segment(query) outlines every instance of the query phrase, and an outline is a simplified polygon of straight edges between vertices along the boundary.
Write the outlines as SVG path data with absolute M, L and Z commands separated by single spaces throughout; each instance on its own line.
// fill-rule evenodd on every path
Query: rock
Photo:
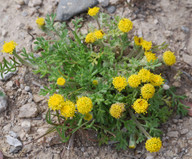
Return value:
M 39 96 L 41 95 L 34 94 L 33 96 L 33 100 L 37 103 L 45 99 L 44 96 Z
M 192 56 L 185 54 L 183 54 L 183 58 L 184 62 L 185 62 L 190 65 L 192 66 Z
M 3 159 L 3 154 L 0 150 L 0 159 Z
M 15 0 L 16 3 L 20 5 L 23 5 L 25 3 L 24 0 Z
M 3 73 L 3 78 L 0 74 L 0 80 L 5 81 L 6 81 L 11 78 L 11 77 L 17 73 L 17 69 L 15 72 L 11 72 Z
M 1 113 L 6 110 L 8 106 L 7 97 L 4 93 L 3 90 L 2 92 L 0 88 L 0 113 Z
M 108 8 L 107 6 L 107 11 L 111 14 L 115 13 L 116 9 L 116 7 L 114 6 L 109 6 Z
M 183 129 L 181 130 L 180 131 L 181 135 L 184 135 L 188 133 L 190 131 L 187 129 Z
M 155 19 L 154 22 L 154 24 L 158 25 L 157 24 L 159 23 L 157 19 Z
M 169 85 L 165 84 L 164 83 L 163 88 L 165 90 L 167 90 L 171 87 Z
M 179 137 L 179 133 L 176 131 L 171 131 L 167 133 L 167 136 L 170 137 L 178 138 Z
M 29 121 L 25 120 L 21 122 L 21 126 L 24 130 L 25 132 L 29 133 L 31 128 L 31 122 Z
M 32 103 L 28 103 L 22 106 L 19 110 L 19 118 L 29 118 L 36 117 L 38 113 L 37 105 L 33 102 Z
M 109 0 L 98 0 L 102 7 L 107 7 L 109 4 Z
M 185 34 L 189 33 L 190 29 L 188 27 L 182 26 L 181 25 L 181 30 L 185 33 L 187 33 Z
M 20 141 L 16 138 L 13 137 L 9 135 L 6 136 L 7 140 L 6 140 L 9 145 L 16 147 L 22 147 L 22 145 L 21 141 Z
M 30 91 L 30 87 L 29 86 L 25 86 L 24 90 L 28 92 Z
M 172 32 L 168 30 L 167 30 L 163 32 L 165 33 L 164 34 L 167 38 L 172 36 Z
M 24 2 L 27 6 L 29 2 L 29 0 L 24 0 Z
M 9 135 L 12 137 L 17 138 L 19 136 L 13 131 L 9 131 Z
M 24 11 L 20 14 L 24 17 L 28 16 L 28 13 L 25 11 Z
M 9 33 L 8 32 L 7 30 L 2 30 L 2 36 L 5 37 L 7 37 L 5 36 Z
M 29 7 L 34 7 L 41 6 L 42 2 L 42 0 L 30 0 L 28 4 Z
M 64 21 L 68 20 L 75 15 L 76 15 L 83 12 L 88 10 L 89 7 L 91 7 L 95 6 L 98 2 L 97 0 L 88 0 L 90 1 L 84 0 L 60 0 L 57 10 L 56 16 L 56 20 L 60 21 Z
M 110 0 L 110 4 L 115 4 L 120 0 Z
M 8 90 L 12 89 L 13 85 L 13 81 L 9 81 L 8 83 L 7 81 L 6 87 Z

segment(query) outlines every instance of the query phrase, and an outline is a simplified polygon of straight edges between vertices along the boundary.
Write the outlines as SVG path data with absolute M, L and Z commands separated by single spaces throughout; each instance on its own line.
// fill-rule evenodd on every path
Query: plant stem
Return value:
M 101 29 L 101 27 L 99 22 L 98 17 L 95 17 L 97 23 L 99 28 L 100 31 Z
M 130 109 L 129 107 L 128 109 L 129 113 L 131 117 L 135 122 L 137 127 L 139 128 L 148 139 L 152 137 L 149 135 L 149 134 L 142 126 L 139 122 L 139 120 L 138 122 L 135 116 L 131 110 Z
M 108 130 L 98 125 L 95 124 L 93 125 L 99 128 L 104 130 L 113 136 L 116 137 L 115 134 L 114 134 Z
M 33 65 L 30 63 L 21 58 L 18 54 L 17 55 L 15 50 L 13 53 L 13 54 L 21 63 L 27 66 L 32 68 L 37 69 L 37 66 Z
M 60 118 L 58 110 L 56 110 L 56 114 L 58 119 L 59 124 L 61 124 Z

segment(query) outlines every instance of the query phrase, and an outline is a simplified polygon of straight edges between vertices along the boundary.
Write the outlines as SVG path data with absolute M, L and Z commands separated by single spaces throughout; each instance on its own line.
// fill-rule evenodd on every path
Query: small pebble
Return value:
M 114 6 L 109 6 L 108 8 L 107 6 L 107 11 L 111 14 L 115 13 L 116 9 L 116 7 Z
M 25 91 L 29 92 L 30 91 L 30 87 L 29 86 L 25 86 Z

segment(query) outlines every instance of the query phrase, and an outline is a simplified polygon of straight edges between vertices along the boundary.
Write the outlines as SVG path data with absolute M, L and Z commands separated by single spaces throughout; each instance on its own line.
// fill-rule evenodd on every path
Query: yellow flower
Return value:
M 93 80 L 92 83 L 93 85 L 97 86 L 98 84 L 98 80 Z
M 147 60 L 147 62 L 152 62 L 150 61 L 154 62 L 157 58 L 155 54 L 156 53 L 149 52 L 145 52 L 145 56 Z
M 113 82 L 112 82 L 115 88 L 120 92 L 124 89 L 125 89 L 126 85 L 127 87 L 127 82 L 125 77 L 118 76 L 118 77 L 113 78 Z
M 122 18 L 118 24 L 118 28 L 123 32 L 128 32 L 132 29 L 133 25 L 132 21 L 128 19 L 124 18 L 123 19 Z
M 91 32 L 92 33 L 87 34 L 86 39 L 85 37 L 85 42 L 88 43 L 94 43 L 96 40 L 95 34 Z
M 62 108 L 60 109 L 61 115 L 65 117 L 65 118 L 74 117 L 75 113 L 75 104 L 72 102 L 68 100 L 62 103 Z
M 151 137 L 153 138 L 148 139 L 145 144 L 145 148 L 148 149 L 146 150 L 152 153 L 153 152 L 157 152 L 161 149 L 162 145 L 162 143 L 161 139 L 156 137 Z
M 90 98 L 86 97 L 82 97 L 78 99 L 76 104 L 77 106 L 77 110 L 78 108 L 79 113 L 84 114 L 85 114 L 89 113 L 92 109 L 93 106 L 92 101 Z
M 59 77 L 57 80 L 57 85 L 63 86 L 65 83 L 66 82 L 64 78 L 63 77 Z
M 115 119 L 119 119 L 124 111 L 125 111 L 124 104 L 122 103 L 115 103 L 117 104 L 112 104 L 109 111 L 112 117 L 117 118 Z
M 48 104 L 49 108 L 55 111 L 56 110 L 60 110 L 62 108 L 62 104 L 64 101 L 64 99 L 62 95 L 58 94 L 54 94 L 54 95 L 49 97 Z
M 152 42 L 150 40 L 149 42 L 145 40 L 143 40 L 142 44 L 143 50 L 144 48 L 146 52 L 147 51 L 151 49 L 152 47 Z
M 92 120 L 93 116 L 91 113 L 87 113 L 87 115 L 86 113 L 84 119 L 88 121 Z
M 160 76 L 162 75 L 152 74 L 151 77 L 150 83 L 154 86 L 159 86 L 165 83 L 163 81 L 165 80 Z
M 89 8 L 88 13 L 88 15 L 93 16 L 94 16 L 99 12 L 100 8 L 98 7 L 92 7 L 94 8 Z
M 128 78 L 128 84 L 131 86 L 129 87 L 137 88 L 141 83 L 140 77 L 138 75 L 134 74 L 132 75 Z
M 96 30 L 94 33 L 96 38 L 98 39 L 102 39 L 104 35 L 104 32 L 101 30 Z
M 45 24 L 45 19 L 41 17 L 36 19 L 36 24 L 40 27 L 44 26 Z
M 175 65 L 176 59 L 176 58 L 174 54 L 174 52 L 169 51 L 165 51 L 167 52 L 164 52 L 163 57 L 164 63 L 169 66 L 173 65 L 174 63 Z
M 132 106 L 136 113 L 140 114 L 141 113 L 145 114 L 147 111 L 147 109 L 149 105 L 147 101 L 143 99 L 137 99 Z
M 134 36 L 134 40 L 135 44 L 141 46 L 143 41 L 143 38 L 141 37 Z
M 138 75 L 140 78 L 142 82 L 149 82 L 151 78 L 151 72 L 149 70 L 142 68 L 138 73 Z
M 4 42 L 3 48 L 2 52 L 5 53 L 7 53 L 12 54 L 15 49 L 15 48 L 17 44 L 13 41 L 9 41 L 11 42 Z
M 155 89 L 153 85 L 149 84 L 145 84 L 141 89 L 141 94 L 145 100 L 146 99 L 152 98 L 155 92 Z

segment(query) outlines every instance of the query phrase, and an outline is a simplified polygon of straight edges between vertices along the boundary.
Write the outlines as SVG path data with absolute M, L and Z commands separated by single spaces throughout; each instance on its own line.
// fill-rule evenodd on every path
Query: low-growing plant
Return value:
M 163 132 L 159 129 L 160 125 L 168 120 L 174 110 L 180 114 L 185 115 L 187 111 L 185 106 L 178 101 L 185 96 L 176 96 L 172 88 L 163 89 L 163 84 L 167 81 L 160 74 L 156 74 L 157 68 L 164 64 L 170 67 L 176 62 L 176 58 L 173 52 L 164 50 L 168 47 L 165 43 L 154 46 L 151 41 L 146 41 L 142 37 L 132 36 L 128 33 L 133 29 L 133 24 L 129 19 L 117 17 L 111 17 L 107 14 L 99 13 L 99 7 L 89 8 L 88 14 L 96 20 L 98 27 L 89 25 L 89 30 L 87 35 L 81 34 L 80 30 L 83 19 L 77 19 L 72 21 L 74 26 L 72 30 L 65 22 L 59 25 L 54 23 L 55 14 L 45 18 L 38 18 L 36 22 L 39 28 L 43 30 L 49 37 L 47 41 L 44 37 L 38 37 L 35 42 L 36 46 L 34 50 L 42 53 L 38 58 L 34 53 L 28 53 L 23 49 L 21 55 L 17 54 L 15 50 L 16 44 L 14 41 L 8 42 L 3 45 L 3 52 L 13 54 L 11 63 L 4 59 L 0 66 L 1 74 L 6 71 L 13 71 L 21 65 L 15 58 L 26 65 L 34 68 L 34 73 L 39 74 L 41 78 L 46 76 L 51 82 L 41 90 L 41 94 L 45 95 L 49 94 L 48 109 L 46 116 L 46 122 L 54 127 L 50 131 L 56 130 L 61 137 L 63 142 L 67 142 L 72 134 L 81 129 L 92 129 L 97 132 L 98 140 L 100 144 L 108 143 L 108 141 L 115 141 L 117 149 L 135 148 L 137 144 L 147 140 L 145 144 L 146 149 L 150 152 L 156 152 L 161 149 L 162 143 L 160 137 Z M 161 53 L 164 51 L 162 59 L 157 58 L 156 53 Z

